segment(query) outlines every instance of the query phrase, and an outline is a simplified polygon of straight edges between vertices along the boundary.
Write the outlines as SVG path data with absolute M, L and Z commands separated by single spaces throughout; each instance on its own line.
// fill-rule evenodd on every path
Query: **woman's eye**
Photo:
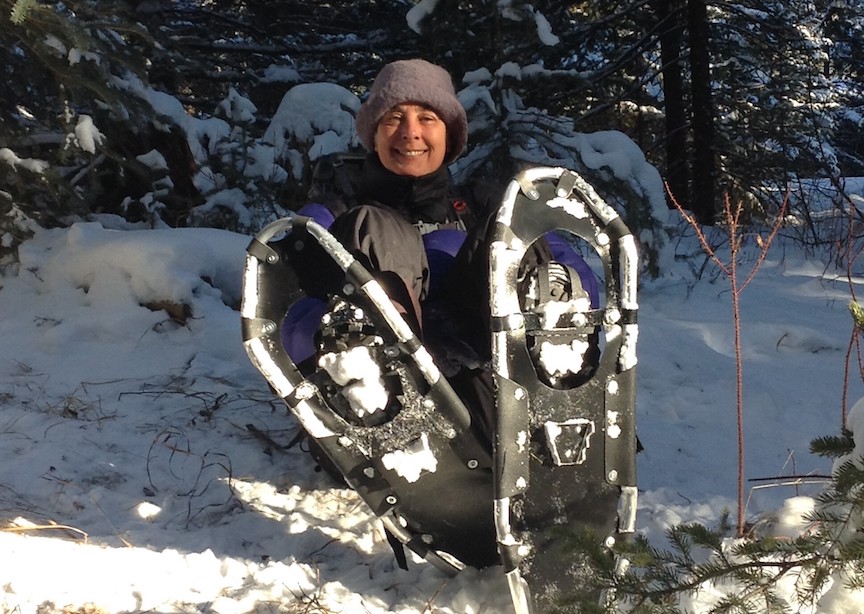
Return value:
M 402 116 L 398 114 L 391 114 L 384 117 L 383 121 L 388 124 L 396 124 L 400 122 L 402 118 Z

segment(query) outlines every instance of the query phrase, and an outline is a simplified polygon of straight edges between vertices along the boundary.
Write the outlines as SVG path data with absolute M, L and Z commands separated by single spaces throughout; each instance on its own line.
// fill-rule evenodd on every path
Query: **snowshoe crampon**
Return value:
M 479 443 L 467 409 L 440 372 L 431 357 L 377 281 L 329 232 L 311 218 L 296 216 L 271 223 L 252 240 L 247 253 L 242 307 L 244 345 L 250 358 L 336 470 L 382 521 L 401 565 L 405 565 L 403 546 L 450 574 L 469 566 L 482 567 L 498 563 L 491 505 L 493 489 L 491 449 Z M 286 313 L 306 298 L 296 290 L 292 255 L 299 243 L 312 241 L 323 248 L 345 275 L 339 295 L 312 315 L 320 320 L 320 352 L 345 350 L 341 343 L 368 350 L 374 361 L 382 366 L 381 382 L 393 401 L 381 407 L 353 413 L 344 391 L 357 383 L 340 380 L 336 369 L 302 369 L 289 357 L 282 340 Z
M 635 240 L 619 217 L 580 176 L 561 168 L 534 168 L 521 173 L 509 185 L 490 236 L 490 291 L 493 331 L 493 367 L 496 382 L 497 428 L 495 443 L 495 516 L 498 544 L 516 612 L 581 611 L 575 602 L 603 600 L 592 579 L 591 556 L 611 556 L 610 546 L 634 531 L 636 510 L 635 435 L 636 295 L 637 261 Z M 574 272 L 556 263 L 527 273 L 522 262 L 530 246 L 552 231 L 594 251 L 602 269 L 602 304 L 588 305 Z

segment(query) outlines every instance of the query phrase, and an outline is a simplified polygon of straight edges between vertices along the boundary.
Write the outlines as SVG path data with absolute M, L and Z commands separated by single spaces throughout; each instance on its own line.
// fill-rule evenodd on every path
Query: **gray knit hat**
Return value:
M 449 72 L 441 67 L 421 59 L 395 61 L 384 66 L 373 82 L 369 96 L 356 114 L 355 128 L 364 147 L 369 151 L 373 151 L 375 132 L 379 121 L 386 111 L 398 104 L 411 102 L 423 104 L 437 112 L 446 125 L 448 144 L 444 160 L 447 165 L 461 154 L 467 144 L 467 118 L 464 108 L 457 98 Z

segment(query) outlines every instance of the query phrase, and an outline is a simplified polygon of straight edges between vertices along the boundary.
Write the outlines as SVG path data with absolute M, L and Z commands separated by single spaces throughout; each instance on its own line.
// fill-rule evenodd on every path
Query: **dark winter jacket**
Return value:
M 376 155 L 372 154 L 366 158 L 358 191 L 358 203 L 363 204 L 371 204 L 375 203 L 392 208 L 399 212 L 410 222 L 442 223 L 455 221 L 455 214 L 453 206 L 453 193 L 450 174 L 446 166 L 441 167 L 433 173 L 420 177 L 414 177 L 397 175 L 384 168 Z

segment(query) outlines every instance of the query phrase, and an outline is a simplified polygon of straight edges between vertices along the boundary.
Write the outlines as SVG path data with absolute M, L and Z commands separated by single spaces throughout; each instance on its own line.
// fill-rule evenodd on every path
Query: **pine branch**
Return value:
M 31 11 L 37 4 L 36 0 L 16 0 L 10 12 L 10 19 L 13 24 L 20 25 L 26 20 Z
M 864 307 L 854 300 L 850 302 L 848 307 L 852 315 L 856 330 L 860 332 L 864 332 Z
M 825 457 L 832 458 L 839 458 L 851 453 L 854 449 L 854 441 L 851 431 L 843 428 L 840 436 L 828 436 L 818 437 L 812 440 L 810 444 L 810 451 L 814 454 Z
M 816 509 L 804 517 L 810 526 L 794 539 L 752 536 L 730 544 L 721 534 L 697 523 L 678 525 L 667 530 L 668 549 L 655 548 L 643 537 L 616 546 L 616 553 L 630 562 L 627 572 L 617 576 L 600 574 L 600 578 L 611 590 L 616 601 L 629 607 L 634 612 L 678 612 L 675 606 L 683 595 L 696 593 L 706 585 L 725 589 L 725 593 L 711 608 L 710 612 L 790 612 L 794 606 L 814 606 L 829 582 L 841 579 L 848 589 L 864 588 L 864 534 L 861 529 L 864 512 L 864 457 L 854 459 L 847 455 L 833 473 L 829 487 L 819 496 Z M 838 437 L 824 437 L 812 442 L 811 447 L 838 457 L 852 444 L 848 431 Z M 793 577 L 794 603 L 787 603 L 778 589 L 778 583 L 789 576 Z

